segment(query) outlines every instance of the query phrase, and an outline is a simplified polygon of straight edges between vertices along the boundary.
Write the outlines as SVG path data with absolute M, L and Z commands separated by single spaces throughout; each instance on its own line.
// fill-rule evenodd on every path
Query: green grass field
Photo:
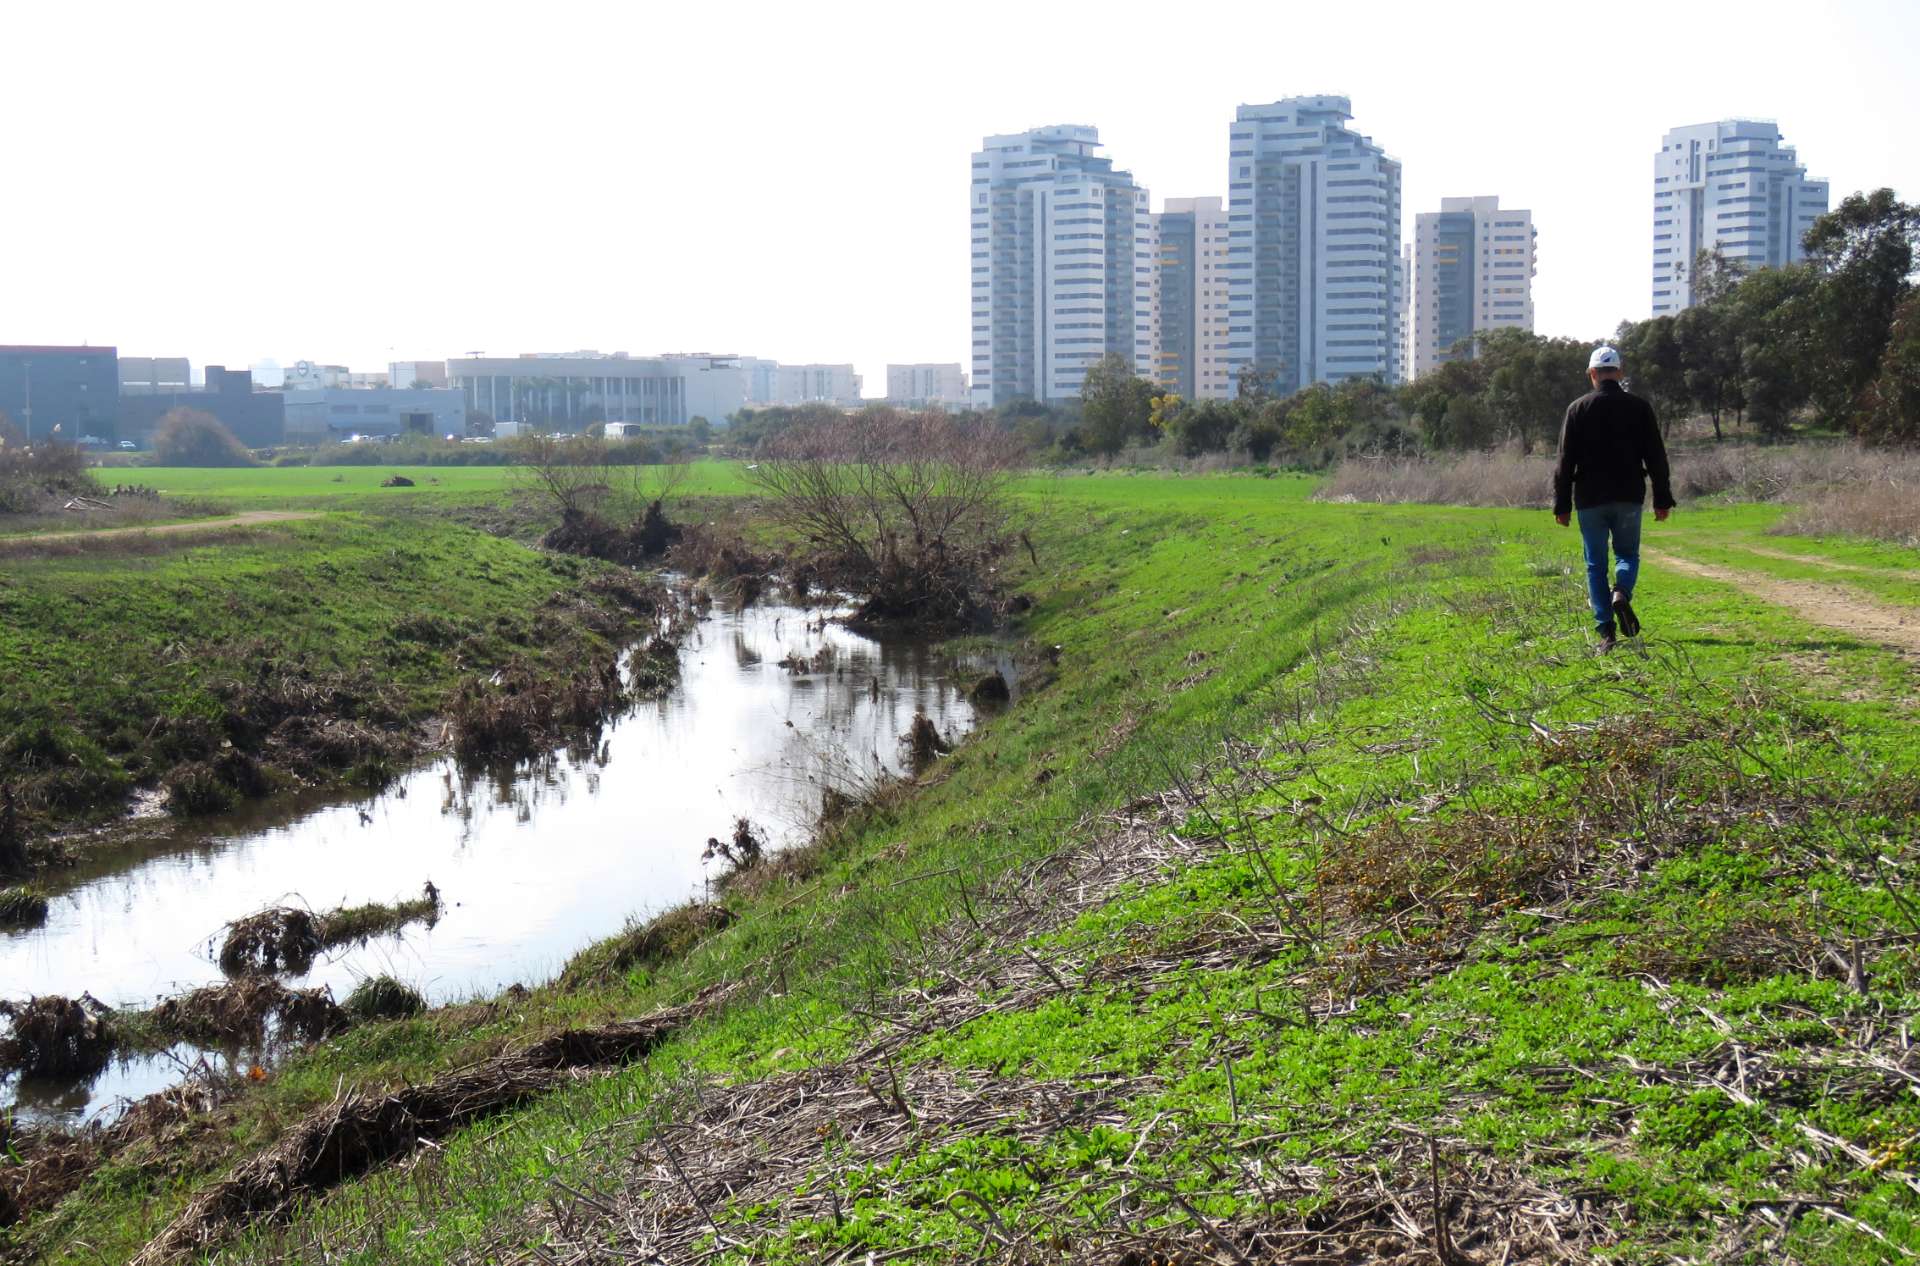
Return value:
M 350 1181 L 228 1245 L 231 1261 L 635 1260 L 661 1250 L 742 1263 L 887 1260 L 1287 1260 L 1285 1252 L 1419 1253 L 1434 1231 L 1432 1189 L 1465 1259 L 1880 1263 L 1920 1252 L 1920 1071 L 1910 1066 L 1920 895 L 1912 885 L 1920 786 L 1912 661 L 1722 583 L 1648 564 L 1638 602 L 1648 636 L 1609 657 L 1592 654 L 1575 537 L 1541 513 L 1313 503 L 1308 479 L 1118 475 L 1026 481 L 1040 563 L 1016 559 L 1011 579 L 1036 601 L 1020 626 L 1028 693 L 907 794 L 872 804 L 820 850 L 819 867 L 747 877 L 725 899 L 736 919 L 684 956 L 603 982 L 364 1027 L 292 1061 L 206 1130 L 111 1161 L 61 1206 L 12 1232 L 16 1251 L 72 1262 L 124 1259 L 169 1221 L 199 1185 L 343 1087 L 419 1080 L 559 1027 L 633 1015 L 733 981 L 730 1005 L 647 1059 L 456 1135 L 409 1165 Z M 1814 564 L 1770 559 L 1756 548 L 1894 572 L 1813 572 L 1877 602 L 1911 610 L 1916 556 L 1880 546 L 1768 535 L 1773 509 L 1683 507 L 1649 547 L 1790 578 Z M 270 499 L 333 471 L 211 473 L 193 495 Z
M 166 495 L 206 500 L 241 509 L 280 508 L 322 508 L 333 503 L 379 508 L 409 500 L 498 499 L 517 488 L 523 472 L 513 467 L 428 467 L 396 465 L 221 469 L 162 467 L 137 468 L 129 477 Z M 746 489 L 737 464 L 707 461 L 694 464 L 681 491 L 688 495 L 732 494 Z M 380 483 L 396 474 L 416 481 L 412 488 L 381 488 Z

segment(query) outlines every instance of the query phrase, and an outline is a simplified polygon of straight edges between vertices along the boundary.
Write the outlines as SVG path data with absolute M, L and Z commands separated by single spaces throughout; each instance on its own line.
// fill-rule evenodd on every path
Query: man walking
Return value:
M 1665 521 L 1674 505 L 1668 463 L 1653 408 L 1623 388 L 1621 355 L 1612 346 L 1600 346 L 1590 356 L 1588 375 L 1593 390 L 1568 406 L 1563 423 L 1554 482 L 1554 515 L 1560 526 L 1568 526 L 1576 509 L 1585 555 L 1590 602 L 1603 654 L 1614 647 L 1616 634 L 1632 638 L 1641 628 L 1631 602 L 1638 571 L 1641 522 L 1647 475 L 1652 477 L 1655 520 Z M 1610 587 L 1608 571 L 1609 543 L 1616 562 Z

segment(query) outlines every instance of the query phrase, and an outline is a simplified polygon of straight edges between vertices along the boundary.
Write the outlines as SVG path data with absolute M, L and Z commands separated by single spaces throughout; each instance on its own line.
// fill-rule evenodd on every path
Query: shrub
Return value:
M 86 453 L 73 444 L 43 442 L 29 448 L 17 442 L 0 442 L 0 513 L 26 513 L 40 509 L 47 498 L 78 495 L 97 496 L 103 491 L 89 470 Z
M 203 411 L 187 408 L 174 408 L 162 417 L 153 437 L 153 447 L 157 463 L 162 465 L 200 467 L 243 467 L 257 464 L 252 454 L 217 418 Z
M 345 1011 L 359 1021 L 409 1018 L 427 1009 L 425 999 L 419 992 L 387 975 L 380 975 L 362 981 L 349 995 L 345 1003 Z

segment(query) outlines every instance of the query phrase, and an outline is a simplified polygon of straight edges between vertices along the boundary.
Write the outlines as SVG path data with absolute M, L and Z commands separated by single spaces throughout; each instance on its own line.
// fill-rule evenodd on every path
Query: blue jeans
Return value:
M 1641 503 L 1609 503 L 1577 510 L 1577 521 L 1583 542 L 1590 602 L 1598 633 L 1604 637 L 1615 631 L 1610 589 L 1617 588 L 1631 598 L 1638 569 L 1642 511 Z M 1617 562 L 1610 582 L 1608 571 L 1609 537 Z

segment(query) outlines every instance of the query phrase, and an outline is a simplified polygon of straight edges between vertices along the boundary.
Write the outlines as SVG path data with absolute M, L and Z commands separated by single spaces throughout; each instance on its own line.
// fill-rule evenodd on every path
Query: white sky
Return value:
M 1539 330 L 1593 338 L 1649 308 L 1652 157 L 1667 127 L 1731 116 L 1772 117 L 1836 196 L 1881 184 L 1920 198 L 1920 4 L 1913 0 L 1716 4 L 1085 3 L 686 4 L 488 3 L 0 3 L 0 342 L 116 344 L 124 353 L 243 365 L 268 357 L 383 369 L 389 360 L 572 349 L 732 351 L 794 362 L 852 360 L 880 395 L 887 361 L 969 361 L 967 163 L 984 135 L 1061 122 L 1095 124 L 1115 162 L 1164 197 L 1225 194 L 1228 128 L 1236 105 L 1314 92 L 1350 95 L 1358 126 L 1404 162 L 1404 228 L 1445 195 L 1493 194 L 1534 211 L 1540 235 Z

